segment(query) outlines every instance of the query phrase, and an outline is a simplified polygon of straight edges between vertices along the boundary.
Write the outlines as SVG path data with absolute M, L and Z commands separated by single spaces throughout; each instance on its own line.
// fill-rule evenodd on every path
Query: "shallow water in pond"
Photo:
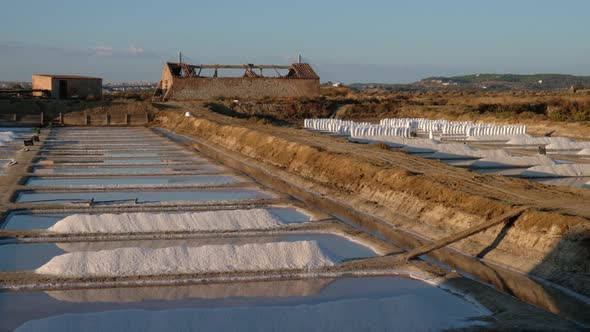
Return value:
M 41 155 L 71 155 L 94 154 L 114 152 L 173 152 L 186 151 L 176 147 L 169 147 L 157 145 L 155 146 L 136 146 L 132 145 L 116 146 L 105 146 L 101 145 L 93 146 L 77 146 L 67 147 L 61 146 L 47 149 L 46 147 L 41 150 Z
M 53 187 L 69 187 L 92 186 L 152 186 L 195 185 L 211 185 L 228 184 L 241 182 L 240 178 L 234 176 L 222 175 L 171 175 L 169 176 L 135 176 L 122 177 L 70 178 L 54 178 L 30 177 L 25 184 L 28 186 Z
M 107 145 L 115 145 L 113 146 L 122 145 L 150 145 L 157 146 L 162 144 L 172 146 L 178 146 L 165 139 L 149 137 L 149 136 L 138 138 L 112 138 L 107 136 L 107 137 L 91 139 L 46 139 L 44 142 L 46 147 L 67 148 L 74 148 L 81 145 L 86 146 L 95 146 L 97 147 Z
M 220 171 L 221 169 L 217 167 L 209 165 L 180 165 L 178 166 L 156 167 L 76 167 L 78 168 L 70 167 L 65 168 L 53 167 L 34 167 L 33 173 L 43 175 L 60 174 L 134 174 L 143 173 L 150 174 L 167 173 L 201 171 L 205 172 Z
M 0 228 L 9 229 L 27 230 L 38 229 L 47 229 L 55 224 L 55 223 L 71 214 L 38 214 L 16 213 L 10 213 L 6 218 L 2 224 L 0 224 Z M 278 208 L 267 208 L 268 211 L 285 223 L 289 224 L 303 222 L 312 220 L 310 216 L 294 208 L 280 207 Z M 169 214 L 174 214 L 174 212 L 170 212 Z M 167 213 L 165 212 L 157 212 L 160 213 Z
M 0 292 L 0 307 L 6 313 L 0 323 L 0 331 L 30 331 L 36 329 L 67 331 L 95 330 L 116 331 L 209 330 L 213 331 L 236 330 L 265 331 L 345 331 L 441 330 L 483 323 L 471 319 L 476 317 L 490 315 L 489 311 L 458 296 L 420 281 L 401 277 L 349 277 L 351 278 L 289 280 L 148 287 L 65 290 L 41 292 Z
M 130 200 L 137 199 L 138 203 L 152 203 L 182 201 L 233 201 L 257 199 L 266 199 L 275 197 L 275 196 L 257 189 L 251 188 L 220 188 L 218 189 L 212 189 L 168 191 L 122 191 L 106 192 L 102 191 L 94 192 L 43 193 L 23 191 L 18 193 L 16 203 L 43 204 L 67 204 L 78 201 L 94 199 L 95 203 L 118 200 Z
M 78 164 L 103 164 L 107 165 L 116 164 L 183 164 L 189 162 L 205 162 L 205 159 L 197 157 L 171 157 L 153 158 L 87 158 L 66 159 L 62 158 L 38 158 L 35 162 L 42 164 L 55 164 L 59 165 Z
M 0 262 L 0 271 L 16 271 L 33 270 L 49 262 L 52 258 L 69 252 L 92 251 L 110 250 L 135 247 L 147 248 L 151 249 L 183 246 L 190 247 L 198 247 L 208 245 L 241 245 L 255 243 L 284 242 L 291 242 L 309 240 L 317 241 L 324 252 L 331 257 L 336 257 L 344 259 L 374 257 L 375 253 L 369 248 L 351 241 L 344 237 L 331 234 L 318 234 L 311 233 L 305 234 L 258 236 L 243 236 L 224 237 L 217 235 L 188 239 L 135 240 L 113 241 L 81 242 L 41 243 L 0 244 L 0 257 L 4 257 Z
M 93 152 L 91 151 L 75 153 L 65 152 L 43 152 L 39 155 L 47 156 L 58 157 L 76 157 L 74 158 L 83 157 L 107 158 L 110 157 L 124 158 L 137 157 L 157 157 L 170 155 L 179 156 L 190 156 L 194 153 L 187 151 L 182 151 L 170 150 L 168 151 L 162 151 L 154 152 L 148 151 L 144 152 L 140 151 L 124 151 L 120 152 L 116 151 L 108 152 Z

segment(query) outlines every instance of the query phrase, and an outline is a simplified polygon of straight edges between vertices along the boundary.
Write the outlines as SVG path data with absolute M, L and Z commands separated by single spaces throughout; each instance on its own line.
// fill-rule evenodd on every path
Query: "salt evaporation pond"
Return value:
M 30 177 L 25 184 L 28 186 L 51 187 L 87 187 L 94 186 L 98 187 L 105 186 L 163 186 L 196 185 L 202 186 L 211 185 L 229 184 L 241 182 L 240 178 L 234 176 L 222 175 L 192 175 L 188 176 L 182 175 L 171 175 L 169 176 L 131 176 L 123 177 L 69 178 L 54 178 Z
M 364 246 L 351 241 L 341 236 L 330 234 L 310 234 L 281 235 L 265 236 L 217 236 L 188 239 L 135 240 L 113 241 L 81 242 L 43 243 L 30 243 L 4 244 L 0 245 L 0 257 L 4 257 L 0 262 L 0 271 L 22 271 L 36 269 L 47 263 L 54 257 L 68 253 L 85 252 L 94 252 L 124 248 L 146 248 L 155 249 L 177 247 L 195 247 L 212 246 L 257 244 L 305 241 L 317 241 L 322 250 L 332 256 L 336 256 L 340 258 L 365 258 L 375 256 L 375 252 Z
M 33 173 L 43 175 L 48 175 L 57 174 L 61 175 L 66 174 L 139 174 L 143 173 L 148 174 L 155 174 L 181 172 L 207 172 L 220 171 L 219 167 L 208 165 L 179 165 L 177 166 L 149 167 L 102 167 L 98 166 L 94 167 L 50 167 L 38 166 L 33 168 Z
M 184 151 L 180 147 L 170 146 L 162 146 L 161 143 L 155 143 L 152 145 L 142 146 L 126 145 L 113 147 L 100 145 L 80 146 L 80 145 L 48 147 L 46 144 L 41 151 L 41 154 L 46 155 L 52 155 L 69 154 L 73 155 L 88 154 L 106 153 L 113 152 L 176 152 Z
M 120 191 L 106 192 L 102 191 L 94 192 L 70 192 L 64 193 L 46 192 L 24 191 L 19 192 L 16 201 L 17 203 L 40 204 L 67 204 L 94 199 L 94 203 L 109 201 L 137 200 L 138 203 L 157 203 L 183 201 L 232 201 L 275 198 L 275 196 L 269 193 L 253 188 L 214 188 L 210 189 L 202 189 L 198 191 L 190 190 L 168 191 Z
M 207 161 L 205 159 L 196 157 L 180 157 L 168 156 L 170 157 L 154 158 L 87 158 L 89 157 L 75 159 L 69 158 L 64 159 L 56 158 L 37 158 L 34 162 L 42 165 L 47 164 L 66 165 L 89 164 L 103 164 L 107 165 L 116 164 L 183 164 L 188 162 L 193 163 L 202 163 Z
M 483 324 L 475 319 L 491 314 L 488 310 L 461 297 L 420 281 L 401 277 L 365 277 L 355 278 L 294 280 L 193 285 L 166 287 L 66 290 L 42 292 L 0 292 L 0 303 L 7 316 L 0 321 L 0 330 L 32 331 L 39 330 L 73 331 L 90 330 L 123 331 L 204 330 L 218 331 L 237 330 L 264 331 L 346 331 L 441 330 Z
M 8 229 L 28 230 L 37 229 L 47 229 L 51 227 L 61 220 L 73 214 L 40 214 L 18 213 L 12 213 L 9 214 L 1 225 L 1 228 Z M 294 208 L 286 208 L 274 207 L 265 209 L 278 218 L 283 222 L 287 224 L 303 222 L 312 220 L 310 216 Z M 167 213 L 173 215 L 178 213 L 172 212 Z
M 80 156 L 101 158 L 104 157 L 106 158 L 111 157 L 123 158 L 144 157 L 151 157 L 174 156 L 187 156 L 194 155 L 190 152 L 184 151 L 176 151 L 172 150 L 170 151 L 153 152 L 147 151 L 148 152 L 136 151 L 115 151 L 98 153 L 90 152 L 82 152 L 78 153 L 66 152 L 42 152 L 40 155 L 57 157 L 58 156 L 64 156 L 75 157 Z
M 88 153 L 92 154 L 99 153 L 108 153 L 112 152 L 123 153 L 146 152 L 177 152 L 180 154 L 190 154 L 192 153 L 173 145 L 167 145 L 160 143 L 152 143 L 154 144 L 137 146 L 132 144 L 126 144 L 118 146 L 100 145 L 77 145 L 65 146 L 61 145 L 51 146 L 45 145 L 40 152 L 44 155 L 52 155 L 69 154 L 76 155 Z
M 22 138 L 28 138 L 32 135 L 31 128 L 0 128 L 0 175 L 6 174 L 6 167 L 9 167 L 9 163 L 13 160 L 22 148 Z
M 140 141 L 136 139 L 114 139 L 110 138 L 104 139 L 98 139 L 82 140 L 78 139 L 70 140 L 61 140 L 49 139 L 45 140 L 44 148 L 45 147 L 62 149 L 63 148 L 69 149 L 68 148 L 80 149 L 83 147 L 95 148 L 114 147 L 137 146 L 155 147 L 162 146 L 179 147 L 164 139 L 144 137 Z

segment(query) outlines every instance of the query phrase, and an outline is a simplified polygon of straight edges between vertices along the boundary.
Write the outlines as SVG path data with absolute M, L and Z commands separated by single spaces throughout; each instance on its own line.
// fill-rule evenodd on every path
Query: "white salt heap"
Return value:
M 509 140 L 506 144 L 511 145 L 546 145 L 552 143 L 556 139 L 552 137 L 535 137 L 528 135 L 518 135 Z
M 516 136 L 514 135 L 477 135 L 473 136 L 469 136 L 465 139 L 468 141 L 482 142 L 489 141 L 508 141 Z
M 389 136 L 364 136 L 360 137 L 354 137 L 350 140 L 366 143 L 373 142 L 381 142 L 386 144 L 391 147 L 398 147 L 410 153 L 433 153 L 424 157 L 429 158 L 448 159 L 469 157 L 476 158 L 503 158 L 512 156 L 509 152 L 500 149 L 488 150 L 475 149 L 465 144 L 443 144 L 436 140 L 416 138 L 408 138 Z
M 238 245 L 216 245 L 196 247 L 172 247 L 159 249 L 139 248 L 124 248 L 94 252 L 81 252 L 69 253 L 54 257 L 46 264 L 35 270 L 36 273 L 64 277 L 81 277 L 102 276 L 107 277 L 141 275 L 181 274 L 218 272 L 254 271 L 293 269 L 315 269 L 336 264 L 340 259 L 333 260 L 324 253 L 316 241 L 298 241 L 296 242 L 279 242 Z
M 520 173 L 521 176 L 526 177 L 585 177 L 590 176 L 590 164 L 556 164 L 558 165 L 540 166 L 532 167 Z
M 583 149 L 576 154 L 580 155 L 585 156 L 590 156 L 590 147 Z
M 478 168 L 500 168 L 523 167 L 527 166 L 548 165 L 555 165 L 555 162 L 550 158 L 546 156 L 538 155 L 536 156 L 500 157 L 486 158 L 478 160 L 472 163 L 469 167 Z
M 15 140 L 17 136 L 15 132 L 11 131 L 0 131 L 0 146 L 4 144 L 4 143 L 8 143 L 13 141 Z
M 65 217 L 47 230 L 60 233 L 130 233 L 153 232 L 184 231 L 213 231 L 259 229 L 269 229 L 284 225 L 282 221 L 264 209 L 251 209 L 247 210 L 228 210 L 180 213 L 131 213 L 90 215 L 86 214 L 76 214 Z
M 546 147 L 549 150 L 575 150 L 579 149 L 590 148 L 590 142 L 580 141 L 575 141 L 571 139 L 563 137 L 556 137 Z
M 508 158 L 512 156 L 510 153 L 502 149 L 484 150 L 472 148 L 465 144 L 440 144 L 437 148 L 438 152 L 426 157 L 431 158 L 445 159 L 446 158 L 463 158 L 467 157 L 476 158 Z

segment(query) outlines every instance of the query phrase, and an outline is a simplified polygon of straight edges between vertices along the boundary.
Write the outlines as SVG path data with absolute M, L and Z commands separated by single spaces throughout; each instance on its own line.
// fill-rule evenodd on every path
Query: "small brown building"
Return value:
M 84 76 L 68 75 L 58 75 L 36 74 L 32 76 L 32 87 L 35 96 L 47 96 L 53 99 L 102 99 L 102 78 Z
M 320 96 L 320 78 L 308 63 L 297 63 L 285 66 L 248 64 L 242 65 L 192 65 L 184 63 L 165 63 L 160 82 L 153 97 L 158 100 L 193 100 L 219 98 L 261 99 L 266 97 L 277 98 L 302 97 L 314 98 Z M 243 70 L 243 75 L 239 77 L 224 77 L 217 72 L 221 70 Z M 262 70 L 270 71 L 276 76 L 265 76 Z M 213 72 L 209 77 L 201 73 L 206 70 Z

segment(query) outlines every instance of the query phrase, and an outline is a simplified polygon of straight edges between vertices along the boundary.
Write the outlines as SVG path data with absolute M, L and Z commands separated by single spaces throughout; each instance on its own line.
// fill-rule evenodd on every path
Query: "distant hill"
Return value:
M 559 74 L 539 74 L 527 75 L 505 74 L 475 74 L 470 75 L 447 77 L 430 77 L 411 84 L 387 84 L 371 83 L 363 84 L 357 83 L 349 85 L 354 88 L 381 88 L 393 90 L 430 90 L 447 89 L 470 90 L 553 90 L 568 89 L 573 86 L 580 88 L 590 88 L 590 76 L 579 76 Z

